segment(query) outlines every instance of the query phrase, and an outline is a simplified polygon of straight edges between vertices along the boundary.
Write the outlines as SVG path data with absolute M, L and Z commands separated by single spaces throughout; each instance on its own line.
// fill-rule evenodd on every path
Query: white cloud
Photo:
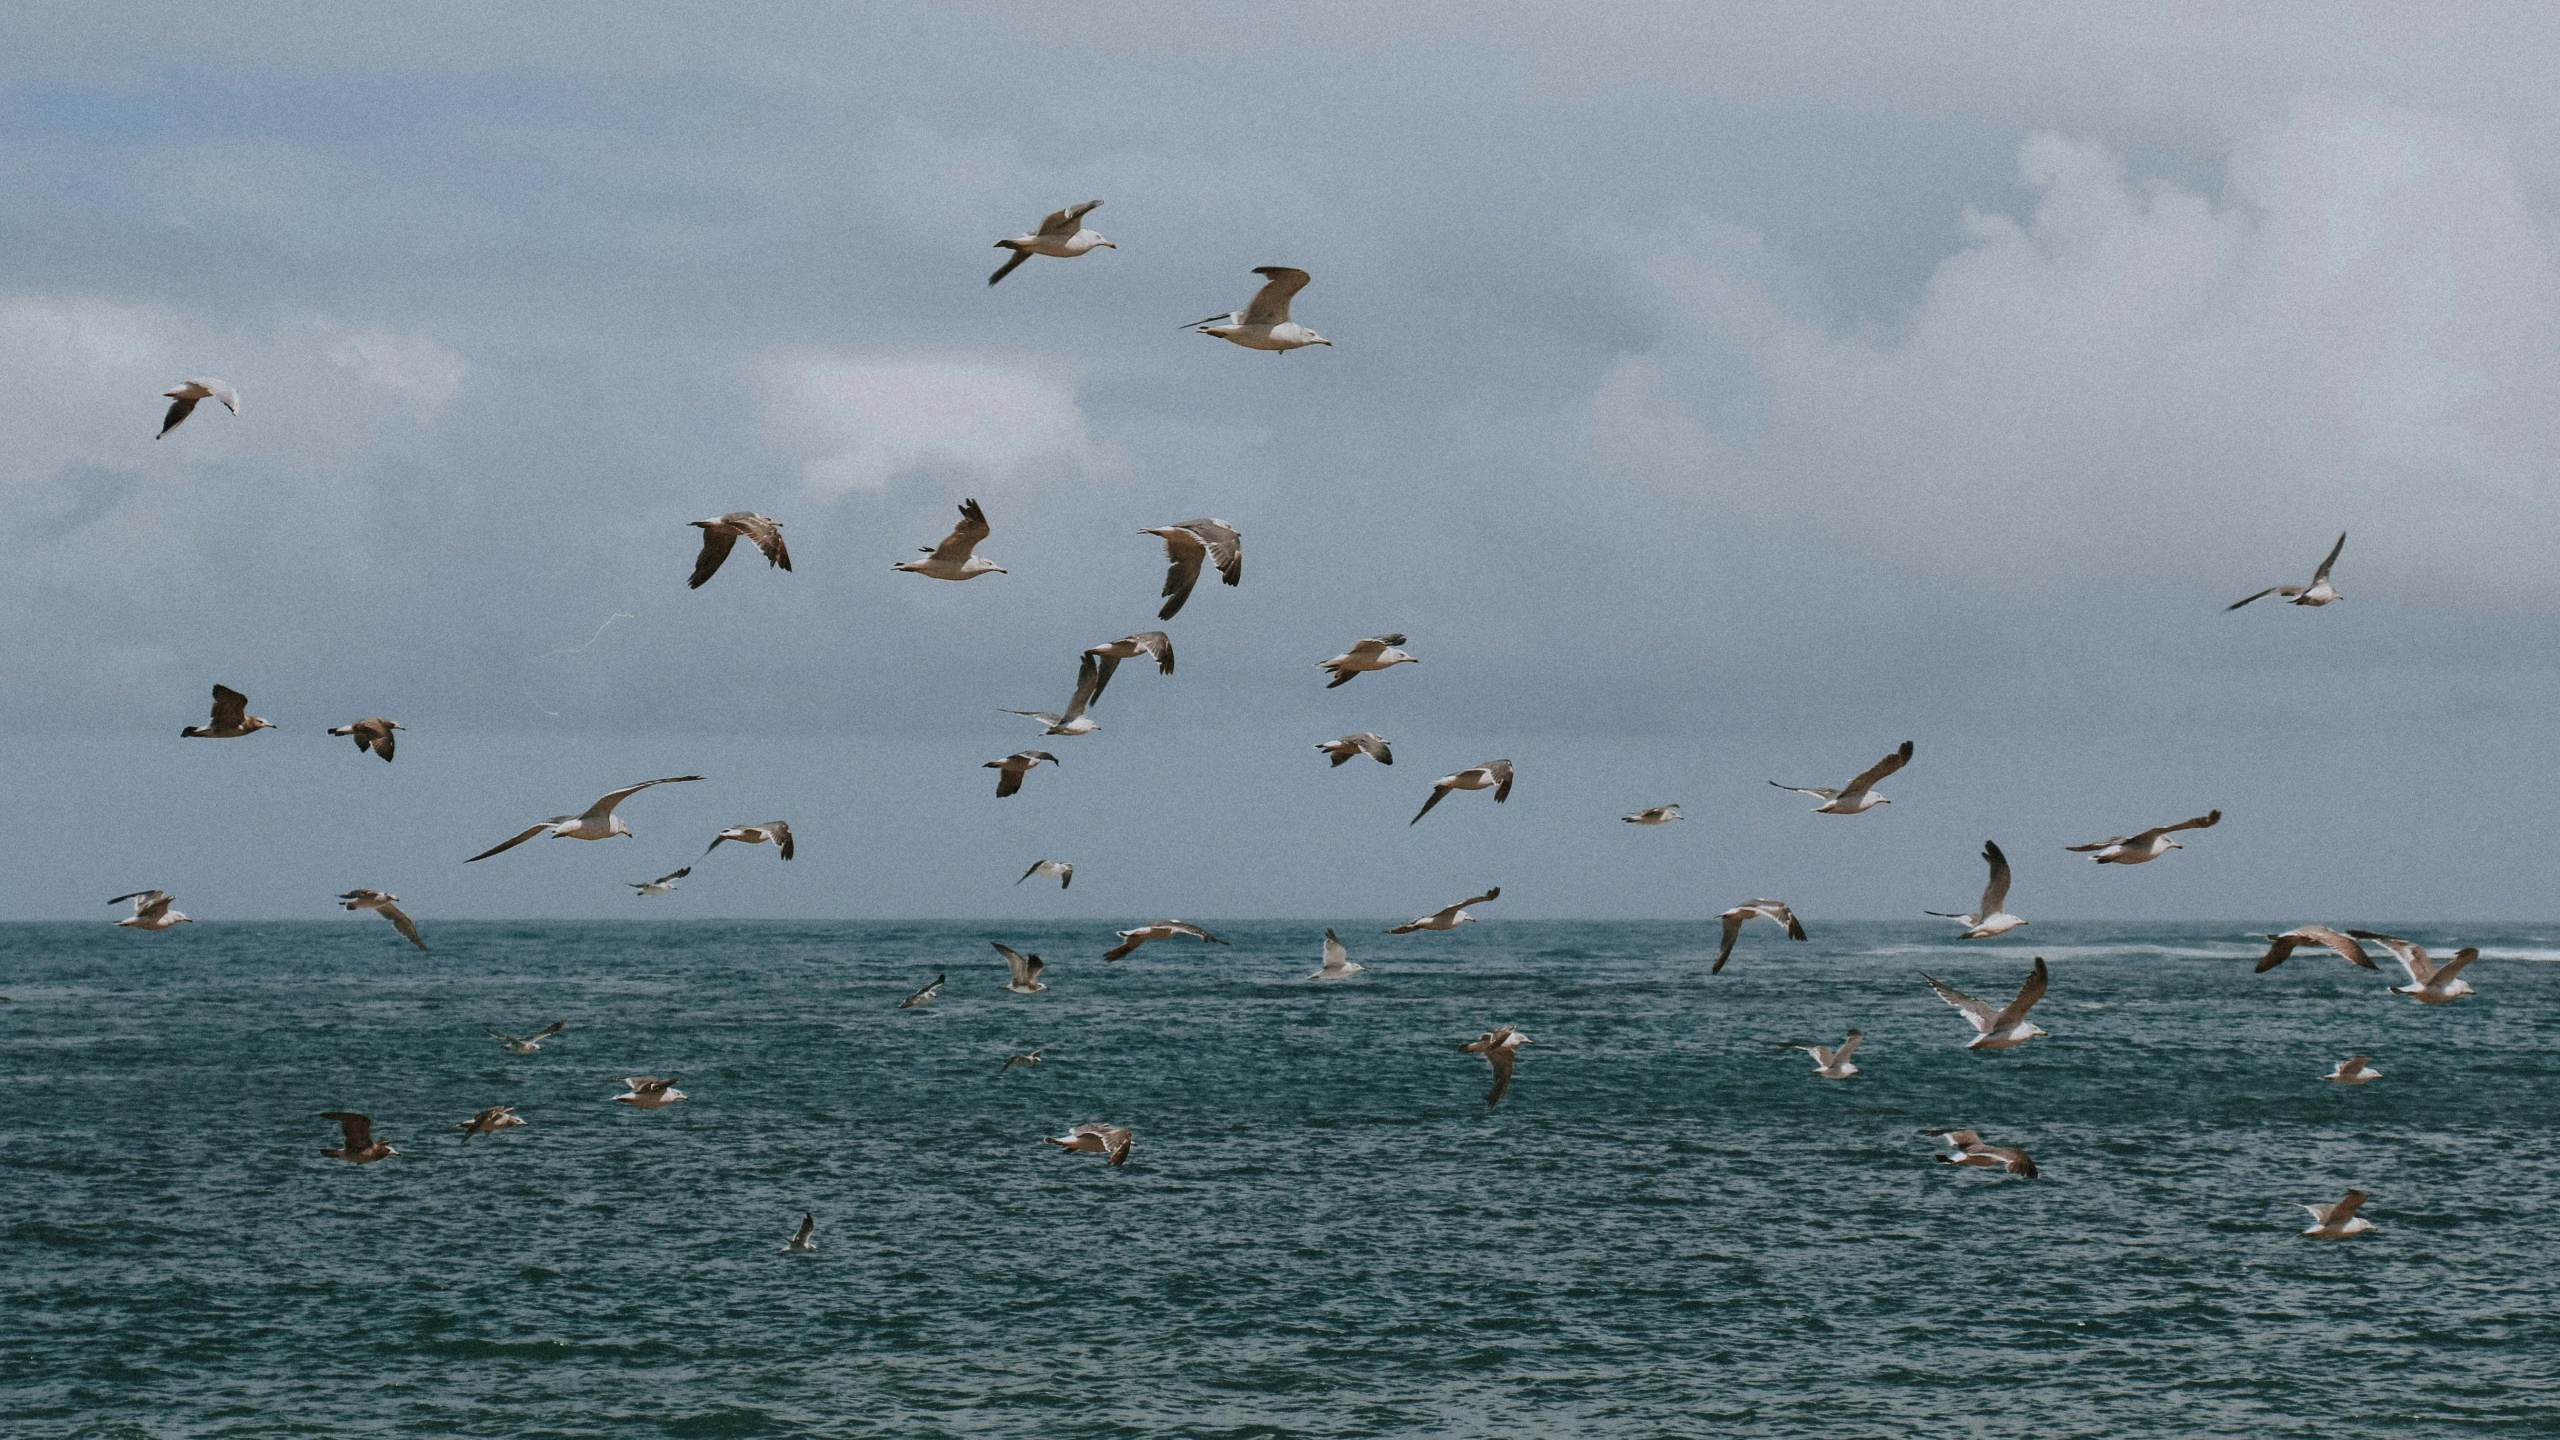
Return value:
M 1968 213 L 1965 246 L 1940 264 L 1916 307 L 1889 335 L 1834 323 L 1791 294 L 1750 237 L 1700 226 L 1638 258 L 1641 284 L 1661 306 L 1662 344 L 1615 366 L 1589 404 L 1596 459 L 1714 504 L 1824 524 L 1845 542 L 1891 562 L 2036 584 L 2138 585 L 2144 575 L 2285 580 L 2339 527 L 2371 536 L 2355 568 L 2433 589 L 2560 604 L 2560 576 L 2544 559 L 2559 541 L 2560 263 L 2503 155 L 2445 119 L 2406 110 L 2306 104 L 2235 151 L 2220 198 L 2127 176 L 2123 162 L 2099 147 L 2044 135 L 2025 144 L 2020 172 L 2039 198 L 2026 219 Z
M 759 416 L 765 440 L 776 452 L 799 464 L 808 493 L 829 500 L 855 489 L 879 489 L 906 473 L 945 468 L 996 481 L 1029 477 L 1039 471 L 1084 474 L 1112 466 L 1112 453 L 1096 439 L 1067 379 L 1018 364 L 983 359 L 855 357 L 806 352 L 770 358 L 759 368 Z

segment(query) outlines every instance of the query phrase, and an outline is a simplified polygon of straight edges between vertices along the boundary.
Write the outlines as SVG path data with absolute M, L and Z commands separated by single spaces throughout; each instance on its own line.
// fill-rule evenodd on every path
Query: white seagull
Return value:
M 1006 708 L 1000 712 L 1034 718 L 1042 723 L 1044 735 L 1075 736 L 1089 733 L 1100 728 L 1085 712 L 1101 688 L 1100 672 L 1094 659 L 1089 653 L 1080 660 L 1077 685 L 1063 712 L 1044 712 Z
M 1444 907 L 1437 911 L 1386 931 L 1390 935 L 1404 934 L 1419 930 L 1448 931 L 1460 924 L 1473 922 L 1477 919 L 1465 907 L 1499 898 L 1501 888 L 1494 885 L 1481 894 Z
M 135 912 L 127 918 L 114 922 L 117 926 L 152 931 L 166 930 L 181 922 L 192 923 L 189 917 L 172 909 L 173 895 L 154 889 L 113 897 L 108 903 L 112 905 L 132 900 Z
M 412 919 L 397 904 L 398 896 L 377 890 L 360 888 L 339 894 L 345 910 L 372 909 L 393 924 L 399 933 L 423 952 L 428 949 Z
M 1649 826 L 1656 826 L 1685 819 L 1677 803 L 1649 807 L 1621 817 L 1625 823 Z
M 905 997 L 900 1003 L 899 1008 L 913 1008 L 925 1005 L 937 998 L 947 979 L 947 974 L 937 974 L 936 979 Z
M 679 888 L 674 882 L 689 876 L 692 867 L 687 866 L 647 882 L 625 882 L 642 897 L 672 893 Z
M 2306 944 L 2315 944 L 2332 950 L 2355 965 L 2368 969 L 2378 969 L 2366 951 L 2353 938 L 2327 926 L 2306 924 L 2282 933 L 2267 935 L 2271 946 L 2256 964 L 2254 973 L 2263 973 L 2280 965 L 2298 948 Z
M 2370 1056 L 2354 1055 L 2336 1063 L 2331 1072 L 2321 1078 L 2325 1080 L 2348 1084 L 2365 1084 L 2383 1073 L 2369 1065 Z
M 2330 573 L 2344 546 L 2346 533 L 2342 532 L 2332 549 L 2318 568 L 2310 586 L 2282 585 L 2259 591 L 2226 607 L 2226 612 L 2235 610 L 2270 594 L 2288 597 L 2287 603 L 2311 607 L 2321 607 L 2341 597 L 2331 584 Z
M 1290 319 L 1290 300 L 1311 281 L 1307 272 L 1289 267 L 1261 266 L 1252 271 L 1266 280 L 1242 311 L 1224 312 L 1183 327 L 1248 348 L 1279 352 L 1315 345 L 1331 346 L 1332 342 Z
M 1982 856 L 1989 866 L 1989 877 L 1976 913 L 1964 914 L 1924 911 L 1928 916 L 1958 919 L 1966 928 L 1958 939 L 1992 938 L 2030 922 L 2005 910 L 2005 900 L 2012 881 L 2010 864 L 1996 843 L 1986 840 Z
M 1075 867 L 1073 863 L 1040 859 L 1034 862 L 1017 880 L 1017 886 L 1034 875 L 1051 876 L 1059 879 L 1062 890 L 1070 887 Z
M 938 546 L 921 548 L 927 559 L 893 563 L 893 569 L 951 581 L 965 581 L 986 573 L 1009 573 L 991 561 L 973 554 L 974 547 L 992 532 L 979 502 L 969 497 L 958 506 L 963 518 Z
M 387 718 L 378 716 L 361 719 L 344 726 L 330 728 L 325 733 L 334 736 L 350 736 L 359 752 L 371 751 L 387 762 L 393 761 L 396 742 L 395 732 L 405 730 L 404 726 Z
M 611 1098 L 616 1101 L 644 1109 L 660 1108 L 690 1098 L 674 1087 L 674 1078 L 662 1079 L 652 1076 L 640 1076 L 625 1078 L 626 1093 Z
M 813 1236 L 815 1225 L 813 1213 L 804 1213 L 797 1230 L 781 1249 L 783 1253 L 810 1253 L 817 1249 Z
M 1088 704 L 1097 702 L 1115 673 L 1121 660 L 1149 654 L 1157 661 L 1160 675 L 1174 674 L 1176 658 L 1168 635 L 1160 630 L 1135 634 L 1088 648 L 1083 653 L 1096 667 L 1096 674 L 1085 700 Z
M 1016 1065 L 1036 1065 L 1042 1063 L 1043 1047 L 1026 1052 L 1010 1055 L 1000 1067 L 1000 1075 L 1007 1072 Z
M 1914 743 L 1906 740 L 1899 748 L 1853 778 L 1844 788 L 1799 787 L 1771 781 L 1772 786 L 1817 798 L 1824 802 L 1816 807 L 1814 813 L 1837 814 L 1859 814 L 1880 804 L 1890 803 L 1888 798 L 1873 792 L 1871 786 L 1902 768 L 1913 757 Z
M 1230 943 L 1189 922 L 1176 919 L 1160 919 L 1132 929 L 1114 932 L 1121 942 L 1103 955 L 1104 961 L 1115 961 L 1133 952 L 1148 941 L 1187 935 L 1209 943 L 1225 945 Z
M 1431 795 L 1409 823 L 1414 825 L 1453 790 L 1476 790 L 1493 789 L 1496 803 L 1506 802 L 1514 780 L 1514 767 L 1509 759 L 1497 759 L 1443 777 L 1436 781 Z
M 2007 1174 L 2029 1179 L 2037 1179 L 2039 1172 L 2033 1161 L 2021 1148 L 1988 1145 L 1976 1131 L 1968 1129 L 1927 1129 L 1919 1133 L 1941 1139 L 1948 1147 L 1948 1152 L 1937 1157 L 1943 1162 L 1963 1166 L 2001 1169 Z
M 1074 1125 L 1064 1137 L 1043 1137 L 1046 1142 L 1060 1147 L 1063 1152 L 1103 1154 L 1107 1156 L 1107 1165 L 1116 1167 L 1124 1164 L 1133 1146 L 1135 1136 L 1129 1128 L 1096 1123 Z
M 2358 939 L 2372 940 L 2384 946 L 2398 959 L 2409 979 L 2410 984 L 2391 987 L 2392 993 L 2408 995 L 2426 1004 L 2444 1003 L 2475 992 L 2468 982 L 2459 978 L 2459 972 L 2479 957 L 2478 949 L 2470 947 L 2459 949 L 2452 959 L 2439 966 L 2433 963 L 2424 947 L 2402 939 L 2371 931 L 2355 930 L 2347 933 Z
M 218 401 L 235 416 L 239 411 L 238 396 L 232 387 L 218 379 L 200 378 L 187 380 L 162 393 L 173 401 L 164 417 L 164 424 L 154 439 L 163 437 L 189 417 L 200 400 L 210 398 Z
M 2299 1233 L 2312 1238 L 2338 1239 L 2369 1232 L 2377 1228 L 2372 1223 L 2357 1216 L 2355 1212 L 2369 1197 L 2361 1190 L 2349 1189 L 2339 1201 L 2326 1205 L 2307 1205 L 2301 1206 L 2314 1218 L 2315 1224 Z
M 1037 954 L 1025 955 L 1000 942 L 991 942 L 1006 962 L 1011 976 L 1003 988 L 1016 994 L 1031 994 L 1048 988 L 1037 978 L 1044 967 L 1044 961 Z
M 2219 823 L 2221 816 L 2218 807 L 2205 815 L 2168 825 L 2154 827 L 2126 836 L 2118 836 L 2087 844 L 2064 847 L 2068 852 L 2083 853 L 2095 851 L 2094 862 L 2101 864 L 2141 864 L 2157 858 L 2171 849 L 2184 848 L 2180 843 L 2167 838 L 2170 834 L 2185 830 L 2209 828 Z
M 1337 768 L 1358 755 L 1366 754 L 1381 764 L 1390 766 L 1394 763 L 1389 741 L 1374 732 L 1360 732 L 1343 736 L 1333 741 L 1319 742 L 1313 747 L 1331 757 L 1331 765 Z
M 1943 1000 L 1963 1013 L 1978 1034 L 1966 1044 L 1966 1049 L 2001 1049 L 2014 1047 L 2048 1033 L 2025 1019 L 2030 1009 L 2047 993 L 2049 973 L 2045 958 L 2037 956 L 2030 974 L 2009 1003 L 1996 1007 L 1986 1001 L 1977 999 L 1923 974 L 1923 978 Z
M 795 857 L 795 841 L 791 828 L 786 821 L 774 820 L 754 825 L 733 826 L 719 831 L 706 850 L 706 855 L 721 843 L 733 841 L 745 844 L 776 844 L 781 859 L 788 861 Z
M 1068 206 L 1046 216 L 1037 231 L 1019 237 L 995 242 L 995 247 L 1015 252 L 987 279 L 991 288 L 1035 254 L 1059 258 L 1077 258 L 1096 248 L 1116 248 L 1115 244 L 1082 224 L 1083 216 L 1105 203 L 1098 199 Z
M 1344 980 L 1366 968 L 1348 960 L 1347 951 L 1332 928 L 1325 931 L 1321 968 L 1307 977 L 1311 980 Z
M 1337 688 L 1363 673 L 1384 670 L 1403 663 L 1419 663 L 1418 659 L 1400 649 L 1407 637 L 1401 633 L 1390 633 L 1357 641 L 1342 654 L 1319 663 L 1319 667 L 1332 672 L 1334 677 L 1325 688 Z
M 1220 519 L 1202 518 L 1162 527 L 1145 528 L 1136 533 L 1158 537 L 1165 545 L 1169 568 L 1161 595 L 1165 600 L 1157 618 L 1170 621 L 1181 609 L 1199 580 L 1204 564 L 1214 564 L 1226 586 L 1240 586 L 1243 561 L 1240 532 Z
M 1788 905 L 1778 900 L 1754 898 L 1720 913 L 1721 933 L 1719 952 L 1711 967 L 1711 975 L 1720 972 L 1727 962 L 1742 928 L 1751 918 L 1766 918 L 1779 925 L 1790 940 L 1803 941 L 1807 939 L 1805 930 Z
M 1535 1042 L 1512 1026 L 1504 1025 L 1486 1031 L 1474 1041 L 1462 1044 L 1460 1048 L 1463 1052 L 1481 1054 L 1491 1063 L 1492 1085 L 1486 1097 L 1487 1106 L 1497 1104 L 1507 1091 L 1511 1078 L 1517 1048 Z
M 1846 1079 L 1860 1072 L 1860 1067 L 1850 1062 L 1850 1056 L 1863 1040 L 1862 1030 L 1850 1029 L 1841 1044 L 1834 1048 L 1807 1041 L 1775 1042 L 1779 1048 L 1802 1050 L 1812 1057 L 1817 1066 L 1817 1074 L 1826 1079 Z
M 518 1037 L 488 1028 L 487 1033 L 501 1041 L 503 1046 L 509 1053 L 521 1056 L 536 1054 L 540 1050 L 542 1041 L 565 1030 L 565 1021 L 556 1021 L 529 1036 Z
M 981 768 L 997 768 L 1000 772 L 996 793 L 998 798 L 1008 797 L 1020 791 L 1024 775 L 1043 760 L 1055 765 L 1060 763 L 1055 755 L 1045 751 L 1027 750 L 985 763 Z
M 791 572 L 792 565 L 779 522 L 757 512 L 740 511 L 686 524 L 703 530 L 702 544 L 687 587 L 698 589 L 720 570 L 740 537 L 749 538 L 768 560 L 769 567 Z
M 641 782 L 606 794 L 581 814 L 556 816 L 534 825 L 506 841 L 468 859 L 467 864 L 488 858 L 547 832 L 558 838 L 597 840 L 634 834 L 614 811 L 623 800 L 640 791 L 661 784 L 703 780 L 701 775 L 684 775 Z

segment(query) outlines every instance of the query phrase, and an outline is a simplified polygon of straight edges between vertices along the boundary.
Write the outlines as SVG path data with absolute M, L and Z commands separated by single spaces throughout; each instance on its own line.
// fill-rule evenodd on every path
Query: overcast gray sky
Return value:
M 2545 6 L 1010 5 L 620 4 L 264 6 L 192 18 L 22 5 L 0 64 L 0 547 L 1 917 L 104 919 L 107 894 L 159 885 L 204 919 L 315 915 L 331 891 L 379 885 L 430 916 L 1410 915 L 1500 882 L 1507 916 L 1680 916 L 1771 893 L 1817 918 L 1967 907 L 1986 835 L 2016 856 L 2029 916 L 2550 917 L 2560 358 L 2558 23 Z M 1137 528 L 1208 514 L 1245 531 L 1246 585 L 1206 588 L 1174 624 L 1179 674 L 1122 673 L 1088 737 L 1044 743 L 1000 708 L 1057 706 L 1082 646 L 1152 626 L 1162 554 Z M 1312 271 L 1297 312 L 1337 347 L 1273 357 L 1181 332 L 1180 323 L 1243 301 L 1264 263 Z M 634 800 L 635 841 L 541 842 L 465 870 L 461 857 L 624 782 L 688 769 L 713 778 Z M 691 519 L 741 507 L 787 523 L 797 573 L 740 561 L 690 593 Z M 1029 264 L 991 291 L 992 241 L 1088 197 L 1117 250 Z M 890 572 L 976 495 L 1007 573 L 957 586 Z M 2100 870 L 2058 848 L 2221 806 L 2229 821 L 2159 865 Z M 726 848 L 645 913 L 621 886 L 694 859 L 717 826 L 777 816 L 800 828 L 800 860 Z M 1834 785 L 1906 737 L 1919 754 L 1872 815 L 1819 818 L 1763 781 Z M 1499 754 L 1521 767 L 1510 804 L 1464 794 L 1407 828 L 1434 776 Z M 2352 532 L 2330 609 L 2221 606 L 2309 572 L 2340 529 Z M 154 442 L 160 389 L 193 374 L 230 379 L 245 401 Z M 1327 691 L 1314 662 L 1391 629 L 1425 662 Z M 235 742 L 179 741 L 220 680 L 285 728 Z M 411 727 L 389 768 L 318 732 L 378 712 Z M 981 761 L 1038 742 L 1066 759 L 1000 804 Z M 1400 763 L 1327 769 L 1312 742 L 1362 728 L 1389 734 Z M 1072 892 L 1008 885 L 1040 855 L 1079 862 Z M 1691 820 L 1642 830 L 1615 817 L 1666 800 Z

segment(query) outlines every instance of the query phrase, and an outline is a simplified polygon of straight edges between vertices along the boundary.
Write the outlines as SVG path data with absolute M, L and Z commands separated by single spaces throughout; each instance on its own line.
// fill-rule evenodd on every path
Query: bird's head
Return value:
M 2163 848 L 2184 848 L 2182 844 L 2172 839 L 2163 838 Z
M 401 1152 L 391 1145 L 385 1144 L 382 1152 L 386 1157 L 399 1155 Z
M 1331 347 L 1334 343 L 1309 330 L 1305 336 L 1304 343 L 1309 346 L 1320 345 Z
M 1096 246 L 1102 248 L 1116 248 L 1116 244 L 1096 234 L 1092 243 Z
M 267 728 L 277 728 L 274 723 L 259 717 L 248 717 L 244 722 L 244 733 Z

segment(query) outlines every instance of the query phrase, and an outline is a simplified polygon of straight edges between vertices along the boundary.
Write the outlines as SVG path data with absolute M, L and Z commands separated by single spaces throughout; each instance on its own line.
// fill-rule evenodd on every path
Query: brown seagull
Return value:
M 377 890 L 360 888 L 339 894 L 345 910 L 373 909 L 383 915 L 401 934 L 423 952 L 428 949 L 413 921 L 397 904 L 398 896 Z
M 276 728 L 272 722 L 246 713 L 247 696 L 219 683 L 212 688 L 212 702 L 209 725 L 183 727 L 181 737 L 204 738 L 238 738 L 265 728 Z
M 1156 536 L 1163 540 L 1170 566 L 1161 594 L 1167 599 L 1157 618 L 1169 621 L 1181 610 L 1200 578 L 1204 561 L 1214 563 L 1225 585 L 1240 586 L 1242 569 L 1241 534 L 1222 520 L 1203 518 L 1168 526 L 1143 529 L 1137 533 Z
M 373 1163 L 383 1158 L 401 1153 L 386 1142 L 373 1138 L 369 1116 L 354 1112 L 320 1112 L 318 1117 L 338 1122 L 343 1132 L 343 1148 L 322 1150 L 322 1155 L 358 1165 Z
M 778 522 L 757 512 L 741 511 L 687 523 L 703 530 L 702 546 L 687 586 L 698 589 L 720 570 L 740 537 L 749 538 L 767 558 L 770 566 L 789 572 L 793 566 Z

